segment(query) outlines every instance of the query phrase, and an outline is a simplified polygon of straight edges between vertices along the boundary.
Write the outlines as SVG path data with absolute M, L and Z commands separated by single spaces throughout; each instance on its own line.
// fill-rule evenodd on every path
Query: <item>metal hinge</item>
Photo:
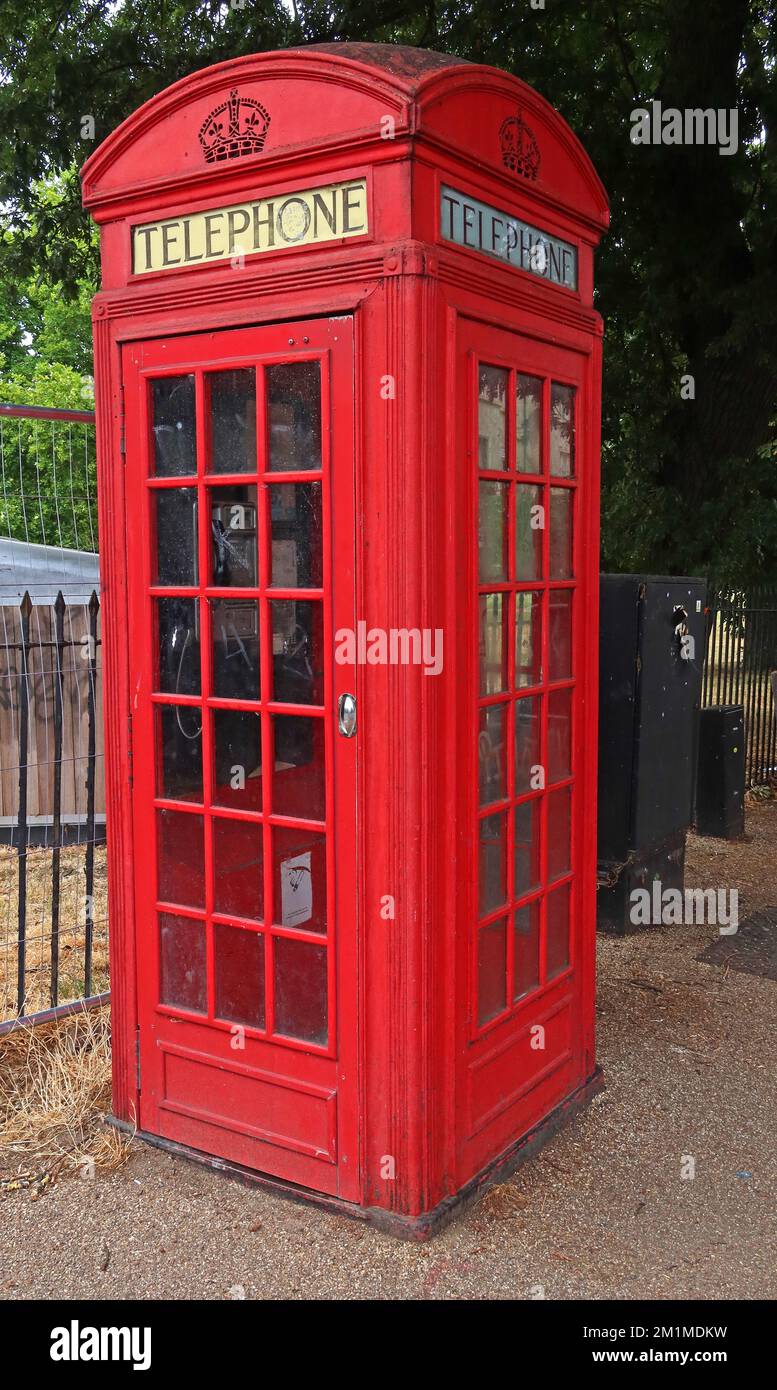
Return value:
M 133 739 L 133 726 L 132 713 L 128 712 L 128 783 L 131 788 L 133 785 L 133 758 L 134 754 Z
M 140 1041 L 140 1031 L 138 1027 L 136 1030 L 136 1088 L 139 1092 L 141 1089 L 141 1064 Z

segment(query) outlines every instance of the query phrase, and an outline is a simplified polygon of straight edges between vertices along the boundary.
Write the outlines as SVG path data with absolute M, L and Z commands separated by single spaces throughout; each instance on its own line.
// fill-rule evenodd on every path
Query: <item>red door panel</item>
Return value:
M 133 768 L 139 1018 L 140 1128 L 313 1189 L 359 1200 L 356 1074 L 356 745 L 336 732 L 337 698 L 355 690 L 355 670 L 332 660 L 335 630 L 354 627 L 353 341 L 351 320 L 342 318 L 185 336 L 126 346 L 124 352 Z
M 582 1024 L 591 1006 L 594 866 L 590 810 L 596 782 L 584 725 L 592 714 L 582 695 L 594 673 L 582 669 L 592 644 L 585 625 L 592 585 L 598 581 L 598 552 L 589 542 L 590 459 L 586 355 L 516 334 L 465 322 L 460 326 L 460 370 L 473 534 L 471 585 L 472 739 L 470 809 L 476 855 L 468 941 L 460 959 L 462 1006 L 460 1097 L 464 1122 L 460 1154 L 461 1180 L 465 1180 L 541 1119 L 582 1081 L 587 1043 Z

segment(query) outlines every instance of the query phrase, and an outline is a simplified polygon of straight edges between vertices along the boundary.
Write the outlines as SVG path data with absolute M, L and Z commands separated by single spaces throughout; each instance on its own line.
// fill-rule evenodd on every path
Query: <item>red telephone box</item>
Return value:
M 101 227 L 103 286 L 94 305 L 104 628 L 115 1115 L 152 1140 L 419 1236 L 539 1142 L 599 1084 L 594 1048 L 598 522 L 601 321 L 592 306 L 593 251 L 608 221 L 606 196 L 583 148 L 556 112 L 525 84 L 499 70 L 412 48 L 344 43 L 235 59 L 193 74 L 150 100 L 104 142 L 83 168 L 84 202 Z

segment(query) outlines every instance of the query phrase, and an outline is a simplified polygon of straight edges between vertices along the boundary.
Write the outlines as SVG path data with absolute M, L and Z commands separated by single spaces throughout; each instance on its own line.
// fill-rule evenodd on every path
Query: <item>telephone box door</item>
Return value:
M 345 695 L 356 696 L 355 670 L 334 660 L 336 630 L 354 628 L 353 321 L 341 318 L 189 335 L 127 345 L 124 358 L 133 810 L 139 1019 L 140 1129 L 315 1190 L 359 1200 L 356 1069 L 356 737 L 337 713 Z

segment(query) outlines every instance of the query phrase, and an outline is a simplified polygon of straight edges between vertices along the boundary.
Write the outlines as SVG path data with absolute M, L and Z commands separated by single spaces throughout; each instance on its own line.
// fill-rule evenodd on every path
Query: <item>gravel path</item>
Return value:
M 138 1145 L 128 1165 L 112 1176 L 62 1182 L 33 1204 L 25 1194 L 6 1200 L 0 1221 L 0 1298 L 392 1299 L 532 1298 L 540 1286 L 548 1298 L 777 1298 L 777 1175 L 775 1079 L 777 1075 L 776 982 L 697 962 L 695 957 L 717 935 L 714 927 L 673 927 L 622 940 L 599 940 L 599 1048 L 607 1090 L 538 1156 L 436 1239 L 422 1247 L 400 1242 L 357 1223 L 288 1203 Z M 750 856 L 742 845 L 735 851 L 741 914 L 777 902 L 774 851 L 777 802 L 749 810 Z M 687 886 L 725 886 L 728 848 L 715 841 L 692 841 Z M 695 1179 L 680 1177 L 685 1155 L 695 1158 Z

